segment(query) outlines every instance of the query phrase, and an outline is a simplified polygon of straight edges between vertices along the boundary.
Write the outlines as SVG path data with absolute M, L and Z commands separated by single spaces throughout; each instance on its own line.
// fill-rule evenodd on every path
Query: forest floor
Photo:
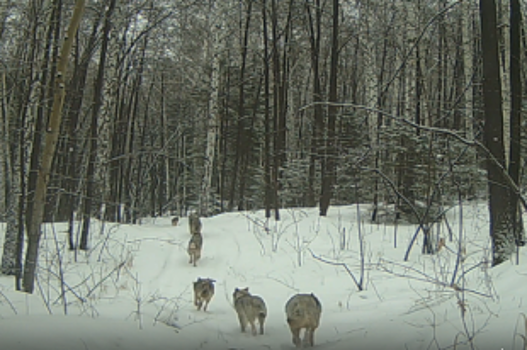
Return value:
M 404 257 L 417 225 L 369 224 L 369 205 L 330 207 L 328 217 L 319 217 L 317 208 L 282 209 L 282 220 L 266 222 L 262 211 L 229 213 L 202 219 L 204 244 L 197 268 L 188 263 L 187 245 L 190 236 L 186 218 L 181 219 L 178 226 L 171 226 L 171 217 L 144 218 L 140 225 L 104 223 L 93 219 L 89 251 L 77 253 L 67 250 L 66 223 L 46 224 L 40 252 L 38 276 L 35 292 L 31 295 L 14 291 L 14 277 L 0 276 L 0 349 L 100 350 L 105 349 L 294 349 L 283 309 L 287 300 L 296 293 L 314 293 L 322 303 L 321 323 L 315 334 L 315 349 L 335 350 L 339 349 L 524 349 L 527 333 L 527 250 L 521 248 L 518 265 L 515 257 L 497 267 L 490 268 L 491 255 L 488 224 L 488 210 L 484 202 L 468 202 L 447 210 L 447 221 L 433 226 L 432 236 L 445 238 L 446 246 L 434 255 L 421 254 L 423 238 L 420 232 L 406 262 Z M 249 287 L 250 292 L 263 298 L 269 308 L 263 336 L 241 333 L 232 301 L 232 292 L 236 288 Z M 192 283 L 200 276 L 216 279 L 216 292 L 207 311 L 197 311 L 193 303 Z M 463 251 L 461 264 L 456 264 L 459 247 Z M 0 235 L 3 239 L 5 226 L 1 224 Z M 363 291 L 356 285 L 362 281 Z

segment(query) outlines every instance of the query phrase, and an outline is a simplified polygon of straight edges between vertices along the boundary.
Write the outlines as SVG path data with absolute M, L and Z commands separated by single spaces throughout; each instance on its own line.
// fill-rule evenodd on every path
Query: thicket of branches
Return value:
M 206 216 L 225 211 L 266 208 L 266 215 L 279 218 L 279 208 L 295 206 L 320 206 L 320 213 L 325 216 L 330 204 L 372 203 L 376 206 L 396 204 L 398 214 L 412 221 L 428 221 L 458 199 L 486 198 L 487 193 L 485 161 L 489 155 L 473 144 L 484 142 L 483 70 L 479 5 L 477 1 L 327 0 L 212 0 L 206 1 L 107 0 L 88 3 L 76 36 L 66 76 L 62 124 L 47 191 L 44 221 L 70 221 L 70 249 L 87 249 L 90 216 L 117 222 L 135 222 L 139 217 L 176 213 L 183 216 L 191 208 Z M 75 4 L 71 1 L 44 0 L 36 1 L 4 1 L 0 6 L 0 123 L 1 191 L 0 214 L 7 225 L 2 272 L 14 274 L 21 268 L 5 251 L 21 251 L 25 226 L 29 223 L 42 149 L 51 111 L 60 44 Z M 510 9 L 507 1 L 496 6 L 498 24 L 495 29 L 499 43 L 505 140 L 521 136 L 511 133 L 511 64 Z M 522 34 L 518 75 L 525 78 L 525 38 Z M 76 238 L 74 220 L 83 221 L 80 243 Z M 511 146 L 505 143 L 506 160 Z

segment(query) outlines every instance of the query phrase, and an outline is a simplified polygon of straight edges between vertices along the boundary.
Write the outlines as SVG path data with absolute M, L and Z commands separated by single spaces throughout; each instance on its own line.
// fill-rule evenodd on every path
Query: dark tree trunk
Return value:
M 89 147 L 88 164 L 86 172 L 86 190 L 84 198 L 83 213 L 82 219 L 83 219 L 80 243 L 79 249 L 84 250 L 88 250 L 88 243 L 90 223 L 93 201 L 95 194 L 95 165 L 97 150 L 98 126 L 98 120 L 99 112 L 103 102 L 102 97 L 104 82 L 105 65 L 107 52 L 108 43 L 111 26 L 111 19 L 115 6 L 116 0 L 110 0 L 108 8 L 106 12 L 104 26 L 102 34 L 102 40 L 99 59 L 99 64 L 96 79 L 94 83 L 94 91 L 92 112 L 90 126 L 90 140 Z
M 335 104 L 337 101 L 337 84 L 338 62 L 338 54 L 339 49 L 338 45 L 339 27 L 339 0 L 333 0 L 333 17 L 332 40 L 331 54 L 329 92 L 328 120 L 326 161 L 326 168 L 322 180 L 322 188 L 320 202 L 320 216 L 326 216 L 333 193 L 333 188 L 335 184 L 336 156 L 337 156 L 336 147 L 336 139 L 335 131 L 338 108 Z
M 271 180 L 272 176 L 271 171 L 271 157 L 270 153 L 271 145 L 271 130 L 270 125 L 271 121 L 270 114 L 270 74 L 269 63 L 270 59 L 269 52 L 267 21 L 267 11 L 266 0 L 263 0 L 262 9 L 262 24 L 263 30 L 264 52 L 263 62 L 264 68 L 264 133 L 265 131 L 264 140 L 264 198 L 265 214 L 266 218 L 271 218 L 272 195 Z
M 313 118 L 311 146 L 311 151 L 309 159 L 307 201 L 308 206 L 316 206 L 315 186 L 316 170 L 316 165 L 320 158 L 320 146 L 323 142 L 322 138 L 322 134 L 324 130 L 323 107 L 321 103 L 322 99 L 322 94 L 320 74 L 319 70 L 320 68 L 320 49 L 321 27 L 321 20 L 322 10 L 320 0 L 316 0 L 314 4 L 315 12 L 315 23 L 313 23 L 313 17 L 311 13 L 311 5 L 306 1 L 306 11 L 307 15 L 311 57 L 311 64 L 313 72 L 313 101 L 315 104 L 313 110 L 314 114 Z
M 20 199 L 16 192 L 15 188 L 17 188 L 16 169 L 20 168 L 16 158 L 18 153 L 16 145 L 18 144 L 18 134 L 11 131 L 6 98 L 7 93 L 6 88 L 6 76 L 2 73 L 0 84 L 0 97 L 0 125 L 2 129 L 0 132 L 5 141 L 2 149 L 4 158 L 0 160 L 3 164 L 3 169 L 5 169 L 4 180 L 4 199 L 6 227 L 3 246 L 0 274 L 17 276 L 17 262 L 21 257 L 17 256 L 18 220 L 17 222 L 18 202 Z M 12 143 L 15 147 L 11 147 Z
M 260 98 L 262 83 L 262 79 L 260 79 L 255 93 L 252 111 L 252 116 L 250 122 L 246 131 L 246 143 L 243 145 L 246 150 L 242 159 L 239 192 L 239 196 L 238 209 L 239 211 L 247 209 L 245 202 L 245 191 L 247 183 L 249 176 L 249 165 L 252 157 L 253 141 L 254 143 L 252 131 L 254 127 L 258 112 L 258 107 L 260 104 Z
M 241 63 L 239 79 L 239 94 L 238 107 L 237 130 L 237 134 L 235 156 L 232 174 L 229 203 L 228 207 L 229 211 L 233 209 L 236 195 L 236 186 L 238 178 L 238 172 L 240 172 L 240 177 L 246 176 L 240 169 L 240 163 L 243 162 L 242 158 L 244 158 L 249 151 L 247 148 L 247 135 L 248 131 L 245 113 L 245 76 L 247 57 L 248 44 L 250 23 L 251 19 L 252 1 L 249 1 L 247 5 L 245 26 L 244 27 L 241 55 Z M 240 193 L 240 201 L 242 200 Z
M 282 95 L 282 91 L 280 74 L 280 61 L 278 45 L 279 36 L 278 33 L 278 12 L 276 0 L 271 0 L 271 8 L 272 40 L 273 44 L 272 53 L 273 79 L 273 152 L 272 186 L 273 192 L 273 204 L 275 215 L 275 220 L 280 220 L 279 207 L 279 169 L 281 165 L 280 161 L 281 159 L 280 155 L 282 151 L 281 147 L 279 127 L 280 112 L 280 96 Z
M 74 235 L 75 223 L 74 225 L 75 213 L 79 205 L 79 183 L 80 179 L 78 162 L 79 158 L 78 151 L 80 147 L 79 132 L 79 116 L 81 113 L 89 66 L 92 58 L 97 39 L 98 29 L 101 17 L 97 17 L 93 25 L 91 34 L 87 46 L 75 68 L 68 90 L 65 105 L 66 116 L 65 121 L 65 140 L 63 143 L 62 152 L 64 181 L 62 186 L 65 191 L 59 202 L 58 215 L 68 220 L 68 231 L 69 249 L 72 250 L 76 249 L 76 241 Z
M 26 227 L 29 227 L 29 221 L 31 221 L 34 204 L 34 199 L 40 159 L 42 144 L 43 131 L 44 125 L 43 106 L 48 104 L 42 103 L 38 109 L 35 118 L 35 125 L 32 140 L 32 147 L 29 159 L 29 164 L 27 185 L 26 208 Z M 32 29 L 33 43 L 30 47 L 30 56 L 35 60 L 38 22 L 36 19 Z M 50 27 L 47 32 L 48 38 L 47 44 L 48 53 L 50 47 L 52 28 Z M 41 90 L 41 95 L 42 101 L 45 101 L 45 96 L 42 96 L 43 91 L 46 91 L 46 81 L 44 81 Z M 27 94 L 28 92 L 27 101 L 29 105 L 29 95 L 31 91 L 31 87 L 28 87 Z M 44 66 L 43 79 L 47 74 L 47 70 Z M 26 113 L 24 111 L 24 119 Z M 47 60 L 49 63 L 49 56 Z M 33 74 L 31 72 L 30 78 Z
M 56 63 L 59 46 L 58 44 L 61 30 L 62 0 L 55 0 L 53 4 L 53 9 L 50 19 L 44 55 L 44 59 L 45 65 L 41 77 L 42 84 L 40 94 L 40 101 L 47 101 L 38 105 L 37 111 L 34 138 L 34 144 L 39 141 L 39 145 L 37 149 L 31 149 L 36 153 L 31 155 L 31 162 L 35 161 L 38 162 L 40 150 L 42 146 L 42 139 L 44 127 L 53 103 L 53 79 L 56 69 Z M 56 204 L 58 193 L 58 177 L 53 173 L 49 181 L 53 189 L 48 192 L 45 205 L 43 222 L 51 222 L 55 220 Z M 37 175 L 38 170 L 31 168 L 29 175 L 29 183 L 33 187 L 36 183 L 36 178 L 30 178 Z M 57 158 L 55 155 L 53 162 L 57 163 Z M 53 168 L 58 168 L 54 163 Z
M 490 152 L 492 160 L 489 155 L 486 161 L 489 195 L 490 231 L 493 251 L 492 264 L 494 266 L 508 260 L 513 250 L 513 239 L 512 234 L 513 230 L 512 217 L 510 211 L 510 191 L 504 176 L 505 159 L 503 133 L 502 103 L 501 96 L 500 65 L 498 55 L 497 22 L 496 17 L 496 5 L 494 0 L 480 0 L 481 39 L 483 59 L 483 94 L 485 123 L 484 128 L 484 137 L 485 145 Z

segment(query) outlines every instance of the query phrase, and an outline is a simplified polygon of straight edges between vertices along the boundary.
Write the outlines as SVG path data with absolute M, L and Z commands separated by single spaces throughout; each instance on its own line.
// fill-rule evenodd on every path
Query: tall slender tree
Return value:
M 501 92 L 500 67 L 498 51 L 496 4 L 494 0 L 480 0 L 481 41 L 483 60 L 483 79 L 484 115 L 485 120 L 484 131 L 484 137 L 485 145 L 489 152 L 486 162 L 489 196 L 490 232 L 492 243 L 492 266 L 497 265 L 507 260 L 513 251 L 513 227 L 512 216 L 510 212 L 510 191 L 504 176 L 504 172 L 506 168 L 503 132 L 503 122 Z
M 335 183 L 336 151 L 336 135 L 335 131 L 338 108 L 336 105 L 337 99 L 337 87 L 338 61 L 339 48 L 338 44 L 339 30 L 339 0 L 333 0 L 333 19 L 330 69 L 328 119 L 327 128 L 327 135 L 325 169 L 323 169 L 322 184 L 320 203 L 320 215 L 326 217 L 333 191 L 333 187 Z
M 48 180 L 50 176 L 52 162 L 54 155 L 58 138 L 62 114 L 62 109 L 65 93 L 65 80 L 66 70 L 69 60 L 69 56 L 77 30 L 81 21 L 85 6 L 85 0 L 77 0 L 75 6 L 69 26 L 60 53 L 60 59 L 57 65 L 53 98 L 53 103 L 43 151 L 38 175 L 36 183 L 32 214 L 28 222 L 27 234 L 28 242 L 22 281 L 24 291 L 28 293 L 32 293 L 34 288 L 34 282 L 38 256 L 39 244 L 41 236 L 41 225 L 43 219 Z
M 88 250 L 88 241 L 93 199 L 95 195 L 95 163 L 97 151 L 98 125 L 99 112 L 102 106 L 103 100 L 103 91 L 106 57 L 113 12 L 115 8 L 116 0 L 109 0 L 108 8 L 105 15 L 102 39 L 99 60 L 99 65 L 96 78 L 94 84 L 94 91 L 92 112 L 90 126 L 90 138 L 87 169 L 86 174 L 86 192 L 84 197 L 83 214 L 82 218 L 83 222 L 81 236 L 80 249 L 84 250 Z
M 522 103 L 522 88 L 521 47 L 521 26 L 522 18 L 520 0 L 510 0 L 510 93 L 511 91 L 510 125 L 509 168 L 508 166 L 509 175 L 516 185 L 519 185 L 521 164 L 521 125 Z M 514 228 L 514 235 L 516 243 L 519 247 L 525 245 L 523 222 L 519 206 L 519 194 L 511 188 L 511 194 L 510 211 Z

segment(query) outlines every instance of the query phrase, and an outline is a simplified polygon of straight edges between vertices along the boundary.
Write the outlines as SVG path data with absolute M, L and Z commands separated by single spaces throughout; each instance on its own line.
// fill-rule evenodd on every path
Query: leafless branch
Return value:
M 352 272 L 347 265 L 347 264 L 339 262 L 334 262 L 320 257 L 314 254 L 312 250 L 308 248 L 309 251 L 314 259 L 330 265 L 343 267 L 353 280 L 359 291 L 363 291 L 363 286 L 359 283 Z

